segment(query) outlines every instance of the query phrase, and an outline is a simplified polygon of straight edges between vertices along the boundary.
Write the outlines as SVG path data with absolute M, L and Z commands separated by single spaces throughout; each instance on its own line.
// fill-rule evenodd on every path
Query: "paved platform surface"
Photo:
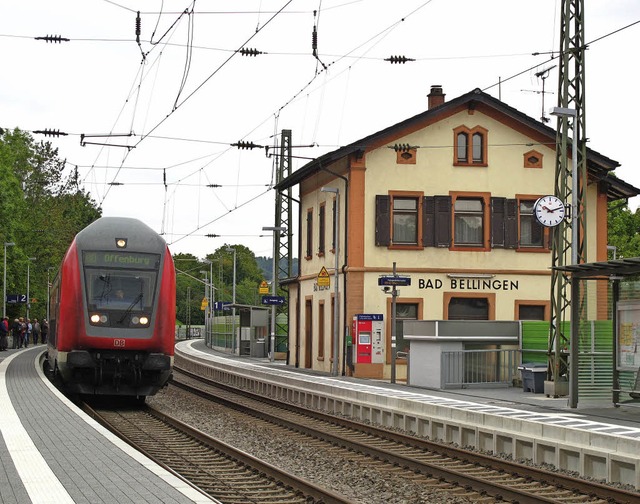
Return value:
M 38 366 L 39 357 L 46 348 L 43 344 L 25 349 L 0 352 L 0 502 L 4 504 L 125 503 L 164 503 L 177 504 L 218 502 L 205 496 L 127 445 L 87 416 L 51 385 Z
M 403 383 L 392 384 L 387 381 L 346 377 L 334 377 L 326 373 L 296 368 L 281 361 L 271 362 L 265 358 L 240 357 L 211 349 L 205 345 L 203 339 L 178 342 L 179 345 L 190 345 L 194 350 L 232 361 L 238 361 L 299 374 L 315 376 L 323 380 L 336 380 L 362 386 L 372 390 L 383 391 L 387 389 L 389 394 L 406 394 L 424 400 L 440 400 L 450 403 L 468 404 L 472 408 L 483 405 L 499 414 L 511 415 L 513 410 L 538 413 L 552 421 L 555 413 L 570 428 L 571 422 L 565 419 L 573 419 L 576 426 L 640 439 L 640 402 L 624 404 L 616 408 L 610 400 L 579 401 L 578 408 L 569 408 L 568 397 L 551 398 L 545 395 L 526 392 L 521 388 L 510 387 L 445 390 L 408 386 Z

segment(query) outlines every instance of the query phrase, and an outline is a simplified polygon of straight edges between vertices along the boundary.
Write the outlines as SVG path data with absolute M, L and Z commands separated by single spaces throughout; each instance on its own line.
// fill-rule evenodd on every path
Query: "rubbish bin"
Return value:
M 544 385 L 547 369 L 546 365 L 531 363 L 527 363 L 517 367 L 521 372 L 523 388 L 523 392 L 544 393 Z

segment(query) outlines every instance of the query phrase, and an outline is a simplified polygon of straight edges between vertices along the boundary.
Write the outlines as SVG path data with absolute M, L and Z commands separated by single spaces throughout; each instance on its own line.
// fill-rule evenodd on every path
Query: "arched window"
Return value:
M 488 131 L 480 126 L 471 129 L 464 126 L 460 126 L 454 130 L 454 166 L 487 166 L 487 141 Z

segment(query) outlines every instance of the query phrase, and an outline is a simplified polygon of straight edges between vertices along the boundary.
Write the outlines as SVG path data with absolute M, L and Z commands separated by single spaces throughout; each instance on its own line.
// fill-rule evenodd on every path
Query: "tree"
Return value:
M 89 195 L 78 188 L 73 174 L 64 179 L 65 161 L 58 158 L 58 151 L 48 142 L 35 142 L 29 133 L 17 130 L 0 132 L 0 234 L 6 242 L 14 242 L 7 264 L 7 293 L 26 293 L 27 257 L 35 257 L 36 261 L 30 262 L 30 298 L 38 300 L 32 306 L 30 315 L 39 318 L 46 316 L 47 278 L 51 278 L 76 233 L 99 217 L 102 213 Z M 8 314 L 14 317 L 22 314 L 25 307 L 18 305 L 7 309 Z
M 619 260 L 620 258 L 640 257 L 640 209 L 636 209 L 634 213 L 631 211 L 626 201 L 617 201 L 609 204 L 607 219 L 608 219 L 608 245 L 616 247 L 616 256 Z

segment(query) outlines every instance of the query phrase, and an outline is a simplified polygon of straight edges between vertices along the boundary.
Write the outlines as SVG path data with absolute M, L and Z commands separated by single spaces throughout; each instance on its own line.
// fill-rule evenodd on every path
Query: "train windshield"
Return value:
M 160 262 L 160 255 L 156 254 L 90 251 L 83 253 L 84 272 L 88 306 L 90 310 L 126 310 L 130 312 L 149 312 L 152 307 L 157 281 Z

